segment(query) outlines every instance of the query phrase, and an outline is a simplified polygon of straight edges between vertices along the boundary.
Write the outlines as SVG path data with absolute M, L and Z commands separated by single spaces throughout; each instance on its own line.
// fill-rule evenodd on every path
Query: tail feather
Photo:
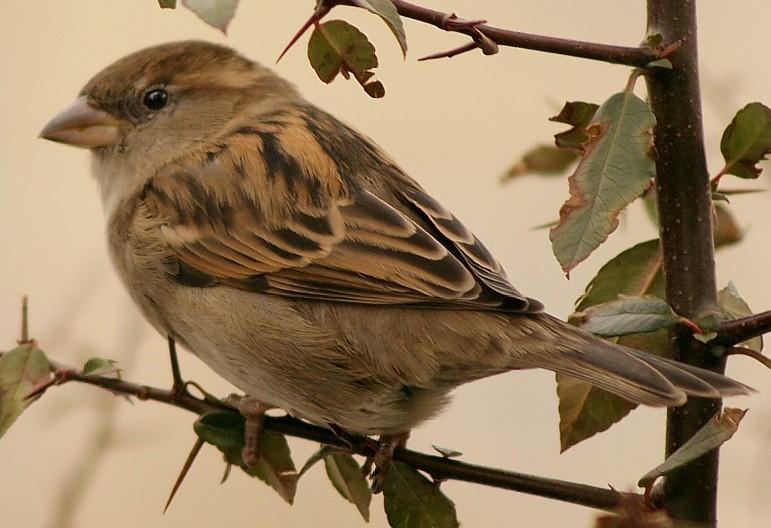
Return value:
M 531 362 L 531 366 L 550 370 L 575 377 L 634 402 L 651 406 L 678 406 L 684 403 L 689 395 L 710 398 L 751 393 L 754 389 L 720 374 L 608 342 L 561 321 L 546 314 L 539 314 L 531 317 L 537 318 L 539 326 L 550 333 L 554 339 L 551 347 L 518 357 L 521 362 Z
M 700 394 L 695 390 L 685 391 L 696 396 L 713 397 L 741 395 L 746 395 L 755 392 L 753 388 L 721 374 L 683 363 L 627 348 L 626 350 L 647 362 L 661 371 L 672 371 L 670 381 L 685 374 L 698 380 L 700 384 L 710 385 L 713 394 Z M 687 388 L 682 384 L 683 389 Z

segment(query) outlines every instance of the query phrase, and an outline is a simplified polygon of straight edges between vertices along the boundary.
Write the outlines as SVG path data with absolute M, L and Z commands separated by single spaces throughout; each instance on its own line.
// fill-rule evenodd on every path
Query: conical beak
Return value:
M 40 133 L 39 137 L 53 141 L 80 147 L 89 148 L 113 145 L 119 141 L 120 134 L 119 121 L 108 113 L 94 108 L 88 104 L 86 96 L 82 96 L 77 99 L 67 108 L 50 120 Z

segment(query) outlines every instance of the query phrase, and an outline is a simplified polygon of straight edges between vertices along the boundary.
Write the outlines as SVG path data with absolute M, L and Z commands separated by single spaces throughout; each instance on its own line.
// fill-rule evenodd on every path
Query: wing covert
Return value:
M 197 284 L 222 284 L 237 288 L 298 298 L 371 304 L 406 304 L 430 307 L 528 310 L 528 301 L 507 280 L 501 266 L 466 227 L 401 172 L 396 179 L 408 179 L 400 201 L 378 196 L 377 185 L 368 187 L 349 180 L 352 167 L 342 167 L 335 152 L 307 126 L 307 116 L 286 113 L 254 126 L 238 128 L 218 146 L 172 164 L 153 178 L 143 190 L 143 214 L 159 226 L 159 235 L 180 265 L 176 269 L 191 269 Z M 373 177 L 390 178 L 395 166 L 386 159 L 376 159 L 380 151 L 348 128 L 349 140 L 360 141 L 359 154 L 373 157 L 359 169 L 371 172 L 380 162 L 384 172 Z M 530 304 L 530 312 L 539 305 Z

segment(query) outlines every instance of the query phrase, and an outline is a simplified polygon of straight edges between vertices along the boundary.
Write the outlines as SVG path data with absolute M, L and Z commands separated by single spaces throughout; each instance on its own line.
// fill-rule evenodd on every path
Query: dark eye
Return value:
M 143 98 L 143 104 L 149 109 L 155 111 L 159 110 L 166 106 L 168 99 L 168 94 L 165 90 L 158 88 L 148 91 Z

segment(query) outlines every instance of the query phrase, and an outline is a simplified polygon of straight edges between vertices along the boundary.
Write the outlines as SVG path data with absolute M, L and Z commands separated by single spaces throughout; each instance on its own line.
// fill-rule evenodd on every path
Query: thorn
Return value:
M 36 340 L 29 337 L 28 312 L 28 297 L 25 293 L 22 297 L 21 323 L 20 338 L 17 342 L 19 346 L 25 345 L 33 348 L 38 346 Z
M 454 12 L 443 17 L 440 23 L 443 30 L 459 32 L 467 34 L 472 38 L 473 42 L 461 46 L 444 52 L 437 53 L 424 57 L 418 59 L 418 61 L 430 60 L 445 57 L 450 58 L 477 48 L 481 49 L 484 55 L 492 55 L 499 52 L 498 44 L 482 31 L 479 27 L 487 23 L 487 20 L 467 20 L 459 18 Z
M 682 40 L 678 40 L 668 45 L 662 49 L 657 53 L 658 59 L 662 59 L 667 58 L 676 51 L 682 46 L 683 42 Z
M 22 305 L 21 328 L 21 339 L 20 344 L 29 343 L 28 320 L 28 296 L 24 295 L 22 298 Z
M 487 20 L 480 19 L 476 20 L 466 20 L 457 16 L 455 13 L 451 13 L 443 16 L 441 22 L 441 28 L 447 31 L 457 31 L 459 30 L 473 28 L 480 25 L 486 24 Z
M 165 514 L 182 483 L 204 443 L 204 442 L 201 438 L 197 438 L 180 472 L 175 482 L 162 512 Z
M 422 57 L 418 58 L 417 61 L 422 61 L 433 60 L 441 58 L 450 58 L 472 50 L 478 48 L 479 46 L 474 40 L 461 46 L 445 51 L 432 54 Z
M 225 470 L 220 482 L 220 485 L 225 483 L 229 477 L 232 468 L 232 464 L 228 463 L 226 463 L 226 465 Z
M 302 35 L 307 31 L 310 26 L 318 23 L 331 9 L 326 3 L 322 0 L 317 6 L 312 14 L 296 33 L 289 42 L 276 60 L 276 64 L 277 64 Z

